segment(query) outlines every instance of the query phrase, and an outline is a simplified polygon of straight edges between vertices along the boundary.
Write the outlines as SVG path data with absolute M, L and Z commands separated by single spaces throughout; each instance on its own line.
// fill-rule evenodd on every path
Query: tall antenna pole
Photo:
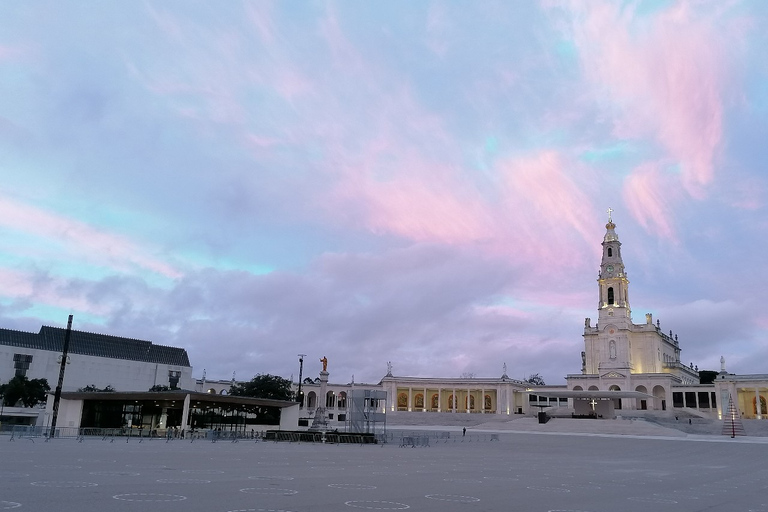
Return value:
M 301 404 L 303 403 L 303 399 L 302 397 L 301 390 L 303 374 L 303 358 L 306 357 L 306 354 L 298 354 L 299 358 L 300 365 L 299 382 L 297 396 L 297 401 Z
M 73 316 L 69 314 L 67 327 L 64 340 L 58 383 L 55 391 L 51 427 L 49 438 L 53 438 L 55 435 L 55 431 L 62 389 L 63 382 L 67 361 Z

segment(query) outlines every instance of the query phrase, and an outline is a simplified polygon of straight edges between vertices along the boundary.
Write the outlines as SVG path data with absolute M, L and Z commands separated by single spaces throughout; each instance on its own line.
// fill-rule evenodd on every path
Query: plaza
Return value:
M 562 429 L 571 425 L 571 431 L 542 431 L 547 425 L 525 432 L 472 428 L 463 437 L 461 427 L 424 426 L 415 431 L 390 428 L 386 444 L 364 446 L 253 441 L 153 440 L 85 438 L 81 443 L 74 439 L 17 439 L 9 443 L 9 436 L 1 436 L 0 510 L 61 511 L 129 511 L 166 509 L 208 512 L 255 511 L 333 512 L 350 510 L 479 511 L 581 511 L 586 512 L 633 511 L 768 511 L 768 470 L 764 463 L 768 450 L 767 438 L 688 435 L 666 429 L 649 430 L 640 423 L 622 435 L 586 431 L 596 422 L 556 421 Z M 429 447 L 400 447 L 403 436 L 429 437 Z M 601 422 L 614 425 L 626 422 Z

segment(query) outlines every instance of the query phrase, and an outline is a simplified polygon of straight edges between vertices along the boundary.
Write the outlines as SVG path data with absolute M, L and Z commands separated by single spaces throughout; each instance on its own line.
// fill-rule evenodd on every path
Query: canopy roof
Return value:
M 622 398 L 631 398 L 642 399 L 653 398 L 655 396 L 636 391 L 611 391 L 589 390 L 580 390 L 540 391 L 534 389 L 526 392 L 530 394 L 534 394 L 538 396 L 562 398 L 606 400 Z

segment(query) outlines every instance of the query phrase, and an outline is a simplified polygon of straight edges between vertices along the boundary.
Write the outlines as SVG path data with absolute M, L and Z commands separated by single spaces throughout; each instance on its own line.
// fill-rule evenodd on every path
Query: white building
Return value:
M 117 391 L 147 391 L 154 386 L 167 386 L 171 388 L 194 389 L 192 371 L 186 349 L 157 345 L 147 341 L 72 330 L 62 391 L 73 391 L 90 386 L 102 389 L 110 386 Z M 25 376 L 30 379 L 47 379 L 52 391 L 57 387 L 66 329 L 44 326 L 37 333 L 0 329 L 0 383 L 6 383 L 16 376 Z M 36 411 L 22 410 L 3 403 L 3 415 L 8 422 L 10 416 L 28 416 Z

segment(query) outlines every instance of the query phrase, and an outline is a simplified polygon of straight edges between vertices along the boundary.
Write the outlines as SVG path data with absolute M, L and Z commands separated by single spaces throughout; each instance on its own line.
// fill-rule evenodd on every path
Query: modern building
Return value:
M 185 349 L 154 344 L 149 341 L 71 330 L 70 340 L 62 391 L 73 391 L 90 386 L 102 389 L 109 387 L 117 391 L 147 391 L 154 386 L 165 386 L 181 389 L 193 389 L 192 367 Z M 58 383 L 66 329 L 44 326 L 36 333 L 5 329 L 0 329 L 0 383 L 6 383 L 16 376 L 24 376 L 30 379 L 46 379 L 53 390 Z M 15 404 L 3 404 L 2 416 L 5 422 L 13 421 L 14 417 L 25 423 L 34 422 L 39 415 L 39 410 L 14 407 Z

